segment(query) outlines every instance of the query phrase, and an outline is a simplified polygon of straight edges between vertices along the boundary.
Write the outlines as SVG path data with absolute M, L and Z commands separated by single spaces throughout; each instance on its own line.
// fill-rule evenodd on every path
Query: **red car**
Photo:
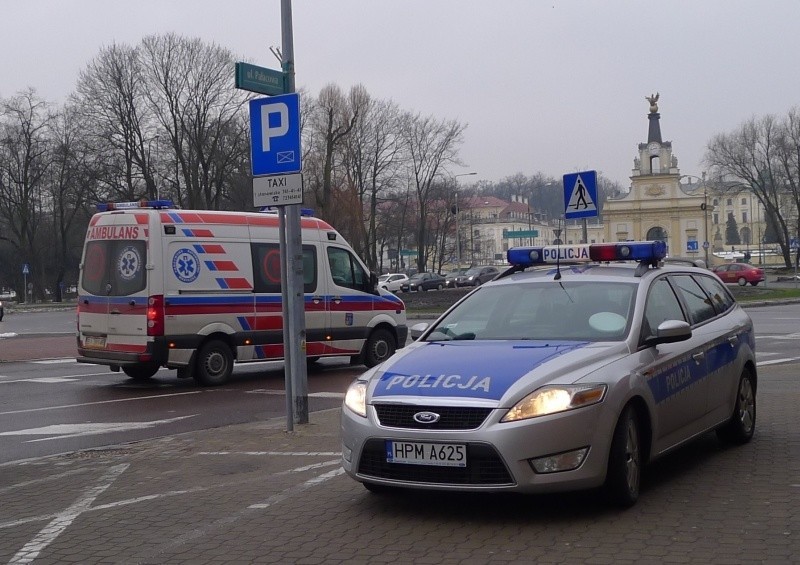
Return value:
M 721 280 L 726 283 L 738 283 L 741 287 L 749 283 L 754 286 L 765 280 L 765 278 L 763 270 L 752 265 L 744 263 L 729 263 L 714 268 L 713 272 L 718 275 Z

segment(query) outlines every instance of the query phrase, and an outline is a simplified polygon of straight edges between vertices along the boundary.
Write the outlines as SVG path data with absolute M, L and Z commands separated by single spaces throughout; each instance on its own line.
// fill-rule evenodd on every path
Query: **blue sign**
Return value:
M 790 241 L 790 248 L 794 250 L 798 249 L 800 246 L 797 238 L 791 238 Z
M 594 217 L 598 215 L 597 201 L 597 192 L 596 171 L 586 171 L 582 172 L 563 175 L 563 184 L 565 208 L 565 218 L 570 219 L 590 217 Z
M 30 273 L 30 269 L 28 264 L 26 262 L 23 266 L 22 273 L 23 275 L 27 275 Z
M 254 176 L 274 175 L 300 172 L 302 168 L 301 161 L 301 146 L 299 100 L 298 94 L 294 93 L 266 98 L 250 100 L 251 151 L 252 171 Z
M 688 243 L 686 248 L 688 252 L 695 252 L 699 251 L 699 242 L 696 240 L 690 240 L 686 242 Z

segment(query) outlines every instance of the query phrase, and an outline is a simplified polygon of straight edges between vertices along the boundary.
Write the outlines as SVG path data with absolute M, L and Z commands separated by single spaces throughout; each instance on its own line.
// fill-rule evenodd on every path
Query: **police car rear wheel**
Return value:
M 396 351 L 396 345 L 393 337 L 391 333 L 384 329 L 375 329 L 368 339 L 365 347 L 364 364 L 369 368 L 381 363 L 390 357 Z
M 201 384 L 207 386 L 213 386 L 222 384 L 228 381 L 232 373 L 233 363 L 233 356 L 229 347 L 221 341 L 217 340 L 212 340 L 205 344 L 198 353 L 196 370 L 194 374 L 195 379 Z
M 612 503 L 621 507 L 630 507 L 638 500 L 640 487 L 641 473 L 641 446 L 638 415 L 632 405 L 628 405 L 622 413 L 615 428 L 609 455 L 608 468 L 605 487 L 607 496 Z
M 141 365 L 127 366 L 122 367 L 123 372 L 134 381 L 146 381 L 152 378 L 159 369 L 158 365 L 150 364 Z
M 736 444 L 742 444 L 750 441 L 754 434 L 756 418 L 756 395 L 751 372 L 746 369 L 741 375 L 737 391 L 737 395 L 733 413 L 729 421 L 716 431 L 718 438 L 723 441 Z

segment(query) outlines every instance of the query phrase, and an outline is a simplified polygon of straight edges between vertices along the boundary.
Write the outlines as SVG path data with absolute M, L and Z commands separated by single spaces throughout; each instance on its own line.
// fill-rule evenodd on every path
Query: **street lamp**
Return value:
M 459 225 L 458 191 L 458 177 L 476 175 L 478 172 L 468 172 L 454 175 L 455 183 L 455 216 L 456 238 L 456 248 L 457 268 L 460 268 L 461 264 L 460 238 Z

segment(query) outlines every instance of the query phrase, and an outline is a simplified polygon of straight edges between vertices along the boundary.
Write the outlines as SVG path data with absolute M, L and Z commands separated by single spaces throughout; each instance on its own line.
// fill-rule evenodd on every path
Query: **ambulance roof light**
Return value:
M 666 244 L 662 241 L 633 241 L 629 242 L 531 247 L 517 247 L 508 250 L 507 255 L 508 262 L 512 265 L 523 268 L 536 265 L 582 262 L 637 261 L 649 264 L 654 264 L 666 257 Z
M 175 208 L 173 201 L 168 199 L 150 200 L 143 199 L 139 201 L 98 203 L 96 206 L 98 212 L 103 212 L 107 211 L 131 209 L 140 209 L 147 208 L 152 209 Z

